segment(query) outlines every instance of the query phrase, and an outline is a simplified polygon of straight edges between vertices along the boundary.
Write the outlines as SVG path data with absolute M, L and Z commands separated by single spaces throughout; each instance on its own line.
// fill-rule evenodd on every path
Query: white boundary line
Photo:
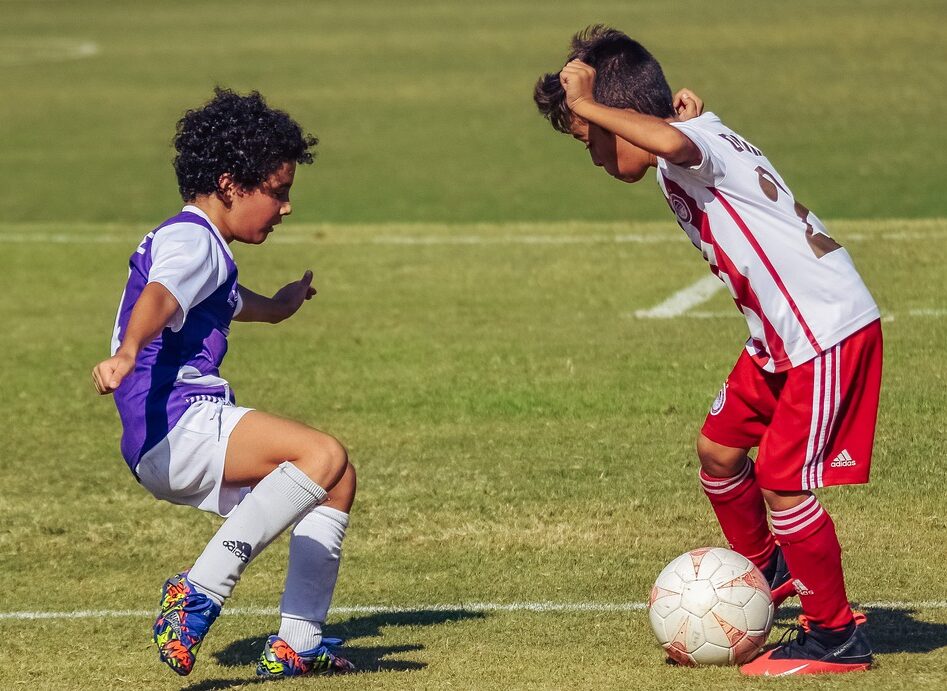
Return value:
M 666 303 L 662 303 L 651 310 L 638 310 L 632 313 L 625 313 L 626 317 L 645 319 L 687 318 L 692 319 L 742 319 L 741 313 L 735 309 L 729 310 L 697 310 L 671 314 L 660 313 L 656 314 L 650 314 Z M 947 308 L 916 308 L 897 313 L 903 317 L 930 319 L 938 319 L 947 317 Z M 882 311 L 881 321 L 887 323 L 895 321 L 896 313 Z
M 0 68 L 15 67 L 33 64 L 51 63 L 83 59 L 97 55 L 100 51 L 99 45 L 93 41 L 89 40 L 64 38 L 40 38 L 20 39 L 0 39 Z
M 278 244 L 420 246 L 544 245 L 645 244 L 688 244 L 687 237 L 670 223 L 655 221 L 638 223 L 561 221 L 546 223 L 527 222 L 487 223 L 416 223 L 340 224 L 298 223 L 277 230 L 268 242 Z M 0 223 L 0 243 L 103 244 L 134 244 L 151 228 L 140 224 L 65 222 L 48 222 Z M 838 236 L 845 242 L 913 241 L 942 238 L 947 232 L 943 219 L 884 219 L 872 222 L 879 229 L 867 232 L 860 226 Z M 452 228 L 457 234 L 431 233 L 431 229 Z M 49 232 L 57 226 L 73 228 L 73 232 Z M 348 230 L 355 230 L 361 237 L 346 237 Z M 581 228 L 596 232 L 579 233 L 567 231 Z M 623 232 L 630 228 L 645 229 L 647 232 Z M 838 221 L 840 225 L 856 225 L 854 221 Z
M 505 245 L 550 246 L 610 244 L 637 244 L 641 245 L 688 244 L 685 235 L 633 234 L 595 235 L 454 235 L 381 235 L 363 238 L 333 238 L 277 231 L 267 243 L 286 245 L 359 246 L 369 245 L 392 246 L 478 246 Z M 7 233 L 0 231 L 0 243 L 11 244 L 134 244 L 141 239 L 134 235 L 103 234 L 85 233 L 78 234 L 60 233 Z M 891 233 L 886 235 L 845 237 L 847 242 L 926 240 L 941 238 L 945 233 L 932 232 L 928 234 Z
M 663 319 L 669 319 L 683 315 L 691 308 L 704 303 L 725 287 L 724 283 L 713 275 L 706 275 L 690 285 L 676 292 L 656 306 L 646 310 L 636 310 L 633 315 L 638 318 Z
M 392 606 L 341 606 L 332 608 L 329 614 L 396 614 L 430 612 L 522 612 L 545 613 L 613 613 L 645 611 L 648 605 L 643 602 L 605 603 L 585 602 L 571 603 L 537 602 L 492 603 L 486 602 L 470 602 L 468 603 L 421 605 L 404 607 Z M 59 620 L 84 619 L 134 618 L 154 616 L 158 610 L 104 610 L 51 611 L 28 611 L 0 612 L 0 620 Z M 898 610 L 914 610 L 947 609 L 947 600 L 934 601 L 883 601 L 856 603 L 857 607 L 873 609 Z M 276 607 L 234 607 L 223 610 L 223 614 L 230 616 L 272 616 L 280 614 Z
M 625 244 L 683 244 L 687 241 L 685 235 L 631 234 L 601 235 L 537 235 L 533 234 L 515 235 L 508 234 L 495 236 L 483 235 L 380 235 L 361 238 L 331 238 L 279 231 L 266 241 L 275 244 L 335 245 L 430 246 L 544 245 Z M 132 235 L 82 233 L 78 234 L 60 233 L 0 233 L 0 243 L 21 244 L 33 243 L 66 244 L 134 244 L 135 240 Z

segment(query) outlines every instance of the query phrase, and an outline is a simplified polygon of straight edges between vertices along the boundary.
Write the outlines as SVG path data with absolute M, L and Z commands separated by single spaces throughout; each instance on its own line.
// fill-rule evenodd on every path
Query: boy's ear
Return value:
M 234 181 L 230 173 L 223 173 L 218 179 L 216 196 L 226 205 L 229 206 L 239 190 L 238 186 Z

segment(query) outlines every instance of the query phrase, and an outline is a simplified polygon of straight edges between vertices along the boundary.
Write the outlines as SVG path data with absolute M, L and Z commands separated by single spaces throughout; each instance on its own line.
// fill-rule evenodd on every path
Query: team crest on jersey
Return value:
M 718 393 L 710 409 L 710 415 L 715 416 L 719 414 L 724 407 L 726 400 L 726 394 L 727 384 L 725 383 Z
M 674 193 L 671 193 L 668 199 L 671 208 L 682 223 L 691 223 L 693 218 L 690 208 L 686 201 L 679 195 Z
M 238 303 L 239 295 L 238 289 L 235 284 L 235 286 L 228 296 L 227 305 L 235 309 Z

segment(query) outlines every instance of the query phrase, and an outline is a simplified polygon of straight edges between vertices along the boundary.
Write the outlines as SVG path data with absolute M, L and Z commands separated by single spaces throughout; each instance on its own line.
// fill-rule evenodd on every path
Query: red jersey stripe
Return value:
M 781 278 L 742 218 L 719 190 L 713 187 L 707 188 L 722 205 L 740 229 L 762 262 L 789 305 L 791 310 L 804 332 L 810 344 L 818 355 L 823 350 L 813 335 L 811 330 L 802 315 L 797 305 L 786 288 Z
M 741 274 L 731 259 L 715 241 L 711 234 L 707 233 L 701 240 L 714 248 L 714 257 L 718 270 L 729 279 L 737 295 L 734 299 L 738 309 L 742 312 L 746 309 L 754 313 L 760 321 L 766 341 L 766 350 L 756 345 L 757 352 L 750 354 L 760 367 L 764 367 L 772 359 L 778 366 L 789 361 L 783 340 L 774 326 L 766 316 L 759 299 L 746 276 Z

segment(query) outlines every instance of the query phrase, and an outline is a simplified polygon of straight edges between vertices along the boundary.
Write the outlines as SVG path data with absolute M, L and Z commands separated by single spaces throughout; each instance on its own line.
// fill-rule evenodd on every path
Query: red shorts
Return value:
M 876 320 L 808 362 L 781 373 L 770 373 L 759 368 L 744 350 L 714 403 L 701 431 L 704 436 L 719 444 L 736 448 L 759 447 L 754 469 L 761 488 L 778 491 L 810 490 L 822 486 L 863 483 L 868 482 L 880 390 L 882 363 L 882 338 L 880 322 Z

